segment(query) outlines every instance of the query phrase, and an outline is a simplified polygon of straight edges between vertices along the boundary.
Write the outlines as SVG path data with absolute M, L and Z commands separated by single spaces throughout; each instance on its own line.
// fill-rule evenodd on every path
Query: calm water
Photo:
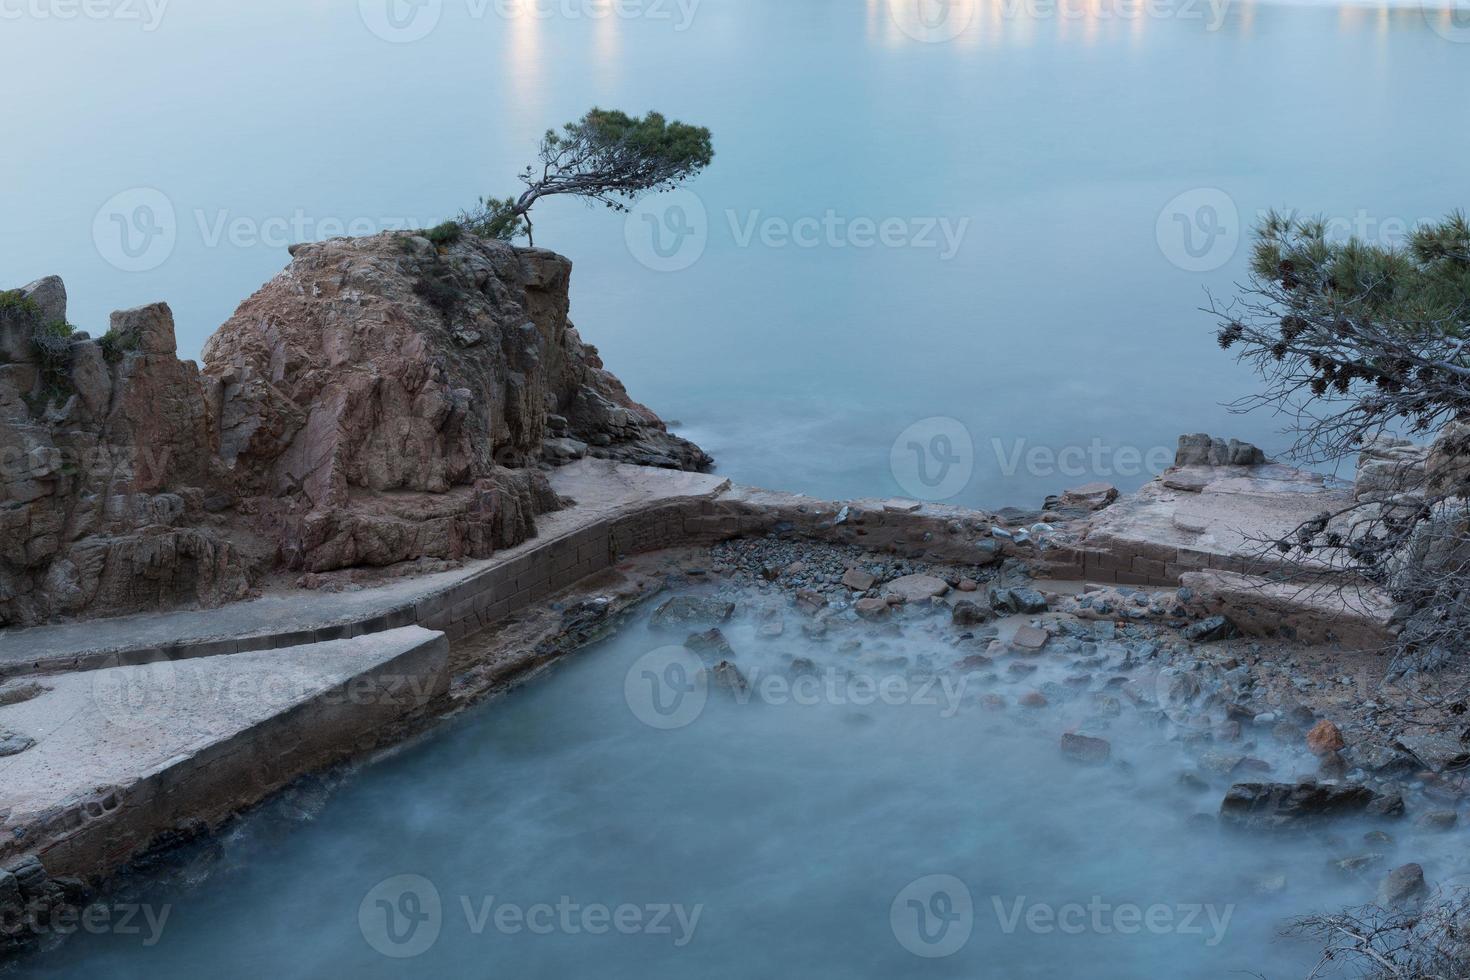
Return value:
M 938 27 L 927 34 L 911 3 L 886 0 L 634 0 L 613 17 L 603 0 L 394 0 L 400 20 L 387 20 L 383 1 L 171 0 L 156 21 L 139 0 L 103 7 L 142 18 L 60 19 L 60 0 L 29 0 L 0 25 L 7 149 L 0 161 L 0 279 L 16 283 L 54 271 L 69 281 L 77 324 L 99 331 L 109 310 L 166 297 L 179 317 L 182 350 L 192 356 L 240 300 L 285 264 L 287 240 L 439 220 L 484 193 L 510 193 L 541 132 L 597 104 L 660 111 L 713 128 L 719 158 L 674 213 L 654 212 L 673 262 L 656 252 L 645 220 L 553 200 L 538 213 L 539 242 L 575 258 L 574 317 L 636 396 L 688 427 L 738 480 L 835 496 L 910 491 L 976 504 L 1019 503 L 1096 476 L 1136 484 L 1185 431 L 1208 430 L 1280 445 L 1271 418 L 1233 419 L 1219 405 L 1250 390 L 1250 378 L 1212 347 L 1205 290 L 1227 296 L 1243 269 L 1240 229 L 1267 206 L 1321 211 L 1379 238 L 1465 203 L 1464 161 L 1470 153 L 1470 16 L 1453 10 L 1182 1 L 1141 17 L 1127 0 L 959 0 L 948 7 L 921 0 Z M 942 486 L 893 475 L 889 450 L 911 424 L 939 416 L 899 445 L 965 434 L 938 448 L 961 465 Z
M 1029 679 L 983 678 L 926 687 L 920 674 L 957 658 L 948 619 L 905 618 L 905 636 L 840 624 L 821 645 L 804 639 L 788 606 L 783 638 L 758 638 L 762 607 L 784 604 L 750 592 L 728 635 L 756 693 L 745 704 L 716 692 L 679 702 L 647 677 L 669 678 L 661 649 L 672 637 L 639 622 L 502 700 L 489 703 L 350 779 L 333 794 L 297 793 L 246 820 L 224 842 L 217 863 L 198 862 L 177 881 L 125 899 L 172 907 L 158 942 L 145 947 L 146 934 L 79 936 L 19 975 L 181 978 L 204 976 L 753 977 L 1226 978 L 1251 969 L 1276 980 L 1305 977 L 1311 950 L 1275 938 L 1284 917 L 1368 900 L 1382 867 L 1358 881 L 1326 871 L 1327 859 L 1376 850 L 1394 864 L 1416 858 L 1436 882 L 1466 868 L 1456 834 L 1424 839 L 1396 826 L 1397 845 L 1364 845 L 1362 827 L 1336 826 L 1333 836 L 1280 842 L 1224 835 L 1191 819 L 1216 808 L 1227 781 L 1200 792 L 1182 790 L 1176 778 L 1197 764 L 1166 729 L 1099 711 L 1089 692 L 1049 689 L 1052 706 L 1037 712 L 1016 706 L 1018 696 L 1077 672 L 1058 651 Z M 1113 764 L 1089 769 L 1060 759 L 1058 734 L 1078 726 L 1114 741 Z M 1265 739 L 1243 748 L 1273 764 L 1284 779 L 1315 766 L 1301 750 Z M 627 933 L 589 934 L 583 909 L 625 907 Z M 780 686 L 793 655 L 812 659 L 817 686 Z M 1258 876 L 1286 875 L 1284 892 L 1260 895 Z M 989 693 L 1009 700 L 1001 713 L 982 706 Z M 1093 690 L 1117 670 L 1098 666 Z M 566 904 L 572 925 L 549 910 Z M 910 900 L 930 914 L 921 927 Z M 1100 648 L 1117 665 L 1120 649 Z

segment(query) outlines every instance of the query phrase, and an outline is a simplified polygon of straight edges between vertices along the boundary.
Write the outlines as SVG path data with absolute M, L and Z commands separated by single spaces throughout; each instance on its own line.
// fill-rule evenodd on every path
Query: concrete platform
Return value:
M 203 821 L 208 826 L 301 776 L 383 741 L 397 724 L 420 715 L 446 693 L 448 645 L 442 633 L 411 627 L 295 648 L 79 672 L 40 678 L 36 697 L 0 708 L 0 727 L 35 738 L 35 746 L 0 763 L 0 865 L 19 855 L 38 854 L 51 875 L 90 875 L 119 867 L 165 832 Z

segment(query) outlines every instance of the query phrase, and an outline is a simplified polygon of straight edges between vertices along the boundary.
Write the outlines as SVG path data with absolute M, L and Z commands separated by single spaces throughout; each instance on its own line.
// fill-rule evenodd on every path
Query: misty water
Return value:
M 188 357 L 252 290 L 287 263 L 287 241 L 440 221 L 483 193 L 508 194 L 542 130 L 600 103 L 710 125 L 719 157 L 689 192 L 623 216 L 551 200 L 537 214 L 538 242 L 574 258 L 573 318 L 630 390 L 715 454 L 722 472 L 742 482 L 833 496 L 919 493 L 890 452 L 903 433 L 962 434 L 973 448 L 953 503 L 1034 505 L 1043 494 L 1096 478 L 1135 487 L 1168 459 L 1180 431 L 1213 431 L 1280 449 L 1279 420 L 1225 411 L 1253 380 L 1212 345 L 1209 293 L 1227 298 L 1246 270 L 1248 224 L 1265 207 L 1299 207 L 1380 241 L 1464 204 L 1470 31 L 1462 10 L 1404 5 L 1182 4 L 1155 16 L 1121 15 L 1128 3 L 957 3 L 965 29 L 949 40 L 915 38 L 902 4 L 885 0 L 717 0 L 657 7 L 671 16 L 505 16 L 446 0 L 429 32 L 401 44 L 374 33 L 354 3 L 173 1 L 153 27 L 118 19 L 7 18 L 0 36 L 0 81 L 11 94 L 45 89 L 45 109 L 11 98 L 0 184 L 0 286 L 60 273 L 70 286 L 72 321 L 100 335 L 109 310 L 168 299 Z M 975 680 L 957 704 L 744 703 L 713 695 L 691 725 L 659 731 L 629 708 L 629 669 L 667 641 L 640 621 L 532 683 L 327 786 L 310 781 L 231 828 L 225 839 L 137 898 L 171 909 L 160 943 L 141 935 L 80 936 L 18 970 L 33 976 L 982 977 L 1301 977 L 1313 951 L 1275 938 L 1283 917 L 1369 899 L 1373 882 L 1329 874 L 1327 860 L 1371 849 L 1446 876 L 1461 870 L 1447 837 L 1364 846 L 1361 826 L 1283 844 L 1225 836 L 1195 817 L 1216 810 L 1224 782 L 1192 794 L 1177 782 L 1197 761 L 1169 732 L 1132 715 L 1095 719 L 1090 691 L 1029 715 L 1014 698 L 1075 671 L 1064 657 L 1022 682 Z M 749 611 L 728 629 L 743 670 L 783 676 L 791 657 L 910 680 L 959 656 L 944 628 L 914 622 L 907 638 L 864 637 L 875 661 L 788 633 L 766 641 Z M 494 913 L 563 899 L 648 924 L 660 906 L 700 912 L 690 931 L 670 912 L 660 932 L 499 930 Z M 359 918 L 392 908 L 406 936 L 432 896 L 438 895 L 437 939 L 412 958 L 393 958 Z M 1059 757 L 1058 733 L 1082 723 L 1115 742 L 1113 764 L 1084 768 Z M 927 959 L 931 943 L 968 893 L 973 933 L 953 956 Z M 1297 751 L 1263 741 L 1254 751 L 1285 777 L 1313 768 Z M 870 244 L 854 224 L 897 220 L 899 245 Z M 1286 874 L 1286 890 L 1262 896 L 1256 875 Z M 919 910 L 930 916 L 921 936 L 900 921 Z M 1003 713 L 979 703 L 992 690 L 1010 699 Z
M 1201 748 L 1186 748 L 1187 716 L 1138 713 L 1110 679 L 1131 676 L 1148 692 L 1153 664 L 1127 665 L 1121 641 L 1062 638 L 1042 657 L 1005 656 L 974 672 L 953 667 L 988 641 L 964 640 L 945 614 L 918 607 L 879 627 L 839 612 L 824 638 L 808 638 L 789 599 L 773 589 L 744 589 L 726 634 L 750 686 L 747 696 L 680 683 L 698 673 L 697 658 L 675 647 L 689 630 L 651 630 L 647 611 L 613 637 L 565 660 L 506 697 L 480 705 L 435 732 L 329 784 L 311 780 L 233 826 L 216 846 L 186 850 L 164 881 L 113 898 L 168 914 L 156 944 L 141 915 L 130 934 L 80 935 L 17 971 L 35 977 L 363 976 L 608 977 L 1231 977 L 1249 969 L 1278 980 L 1305 976 L 1312 948 L 1276 937 L 1288 917 L 1368 901 L 1385 868 L 1414 858 L 1438 881 L 1466 869 L 1456 835 L 1425 836 L 1402 824 L 1388 827 L 1396 843 L 1363 841 L 1369 825 L 1340 824 L 1313 835 L 1287 838 L 1224 833 L 1209 819 L 1230 780 L 1200 767 Z M 1224 747 L 1269 762 L 1280 779 L 1316 769 L 1298 740 L 1287 746 L 1248 726 L 1242 741 Z M 1109 738 L 1114 756 L 1105 766 L 1080 765 L 1059 754 L 1059 733 L 1074 729 Z M 1328 861 L 1371 851 L 1384 857 L 1360 878 L 1329 869 Z M 1051 702 L 1038 710 L 1017 703 L 1036 689 Z M 1209 788 L 1181 786 L 1182 772 L 1201 773 Z M 1038 672 L 1018 679 L 1008 666 L 1038 662 Z M 781 637 L 760 635 L 773 617 L 785 621 Z M 798 682 L 793 659 L 810 659 Z

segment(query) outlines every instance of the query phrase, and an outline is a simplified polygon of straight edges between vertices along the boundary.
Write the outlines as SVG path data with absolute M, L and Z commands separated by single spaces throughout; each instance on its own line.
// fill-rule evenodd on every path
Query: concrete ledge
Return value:
M 1341 583 L 1284 582 L 1223 571 L 1202 571 L 1185 574 L 1182 583 L 1196 593 L 1198 607 L 1207 615 L 1223 614 L 1247 635 L 1284 638 L 1307 644 L 1332 643 L 1359 650 L 1385 649 L 1393 640 L 1393 619 L 1395 604 L 1385 592 L 1371 585 L 1348 585 Z
M 448 691 L 448 645 L 444 635 L 410 626 L 370 636 L 285 649 L 87 671 L 45 678 L 41 695 L 0 710 L 4 726 L 34 738 L 37 745 L 5 761 L 5 786 L 0 835 L 0 863 L 21 855 L 39 855 L 51 875 L 98 875 L 120 867 L 170 830 L 213 825 L 299 777 L 384 742 L 396 726 L 424 715 Z

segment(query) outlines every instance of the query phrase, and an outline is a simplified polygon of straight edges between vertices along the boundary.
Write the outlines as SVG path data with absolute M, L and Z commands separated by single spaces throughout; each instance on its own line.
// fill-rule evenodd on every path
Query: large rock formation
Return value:
M 66 291 L 54 276 L 0 296 L 0 625 L 29 625 L 55 617 L 89 612 L 126 613 L 185 603 L 212 604 L 244 596 L 254 563 L 249 540 L 228 536 L 221 513 L 232 503 L 225 472 L 216 457 L 217 436 L 210 409 L 209 385 L 193 364 L 176 359 L 173 320 L 164 304 L 113 314 L 111 331 L 99 341 L 71 330 L 66 321 Z
M 55 277 L 0 296 L 0 625 L 28 625 L 63 616 L 111 614 L 238 599 L 270 570 L 320 572 L 417 560 L 483 557 L 535 535 L 535 516 L 560 506 L 542 470 L 585 454 L 656 466 L 702 470 L 712 461 L 696 446 L 669 434 L 657 416 L 633 400 L 567 320 L 570 261 L 550 252 L 467 238 L 438 246 L 418 236 L 387 234 L 297 246 L 290 266 L 242 305 L 206 345 L 204 371 L 177 359 L 171 313 L 163 303 L 114 314 L 108 336 L 96 341 L 65 326 L 66 289 Z

